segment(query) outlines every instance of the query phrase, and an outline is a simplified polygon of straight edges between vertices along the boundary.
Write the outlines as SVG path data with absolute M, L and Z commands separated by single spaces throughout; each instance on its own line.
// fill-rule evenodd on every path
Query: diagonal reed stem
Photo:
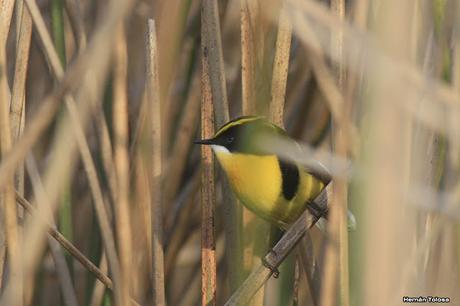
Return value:
M 48 233 L 53 238 L 77 260 L 89 271 L 108 288 L 112 289 L 112 282 L 108 276 L 106 275 L 95 265 L 82 253 L 70 242 L 53 226 L 51 224 L 47 224 L 43 221 L 47 219 L 43 216 L 40 216 L 36 208 L 23 197 L 18 193 L 16 193 L 16 202 L 22 206 L 25 210 L 27 212 L 36 218 L 39 218 L 41 222 L 44 222 L 46 226 Z

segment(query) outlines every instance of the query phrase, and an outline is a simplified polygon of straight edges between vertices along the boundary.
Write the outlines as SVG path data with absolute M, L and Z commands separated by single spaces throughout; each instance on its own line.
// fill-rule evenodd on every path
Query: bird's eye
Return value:
M 234 137 L 233 136 L 229 136 L 228 138 L 227 136 L 227 143 L 232 143 L 234 141 Z

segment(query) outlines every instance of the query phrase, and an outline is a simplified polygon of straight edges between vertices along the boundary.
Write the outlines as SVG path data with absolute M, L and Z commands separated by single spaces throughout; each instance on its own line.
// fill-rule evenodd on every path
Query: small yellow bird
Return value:
M 259 216 L 283 228 L 295 221 L 312 202 L 330 181 L 330 176 L 282 159 L 278 156 L 262 148 L 259 140 L 265 137 L 280 137 L 286 140 L 294 142 L 283 129 L 258 116 L 243 116 L 230 121 L 221 127 L 211 139 L 199 140 L 194 143 L 205 145 L 210 145 L 228 178 L 233 191 L 244 205 Z

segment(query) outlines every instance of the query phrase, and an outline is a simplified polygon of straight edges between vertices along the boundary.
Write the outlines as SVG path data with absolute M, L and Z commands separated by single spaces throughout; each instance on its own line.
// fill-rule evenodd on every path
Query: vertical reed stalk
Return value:
M 0 238 L 0 266 L 4 265 L 5 256 L 4 243 L 6 241 L 9 267 L 10 271 L 9 276 L 9 284 L 13 284 L 12 299 L 12 305 L 23 305 L 23 284 L 21 247 L 17 221 L 17 209 L 14 197 L 14 176 L 12 175 L 7 177 L 7 182 L 5 186 L 2 190 L 1 206 L 0 211 L 4 219 L 4 223 L 0 220 L 1 231 Z M 0 40 L 0 101 L 3 101 L 0 106 L 1 146 L 1 153 L 2 159 L 11 150 L 12 140 L 8 103 L 10 99 L 10 91 L 7 78 L 6 45 L 8 33 L 10 26 L 12 14 L 14 6 L 14 1 L 0 1 L 0 17 L 1 21 Z M 0 270 L 0 277 L 3 277 L 3 267 Z M 6 239 L 2 241 L 4 232 Z
M 214 220 L 215 190 L 214 167 L 214 159 L 210 146 L 201 146 L 202 171 L 201 176 L 201 204 L 202 214 L 201 263 L 202 283 L 201 287 L 202 295 L 202 306 L 216 305 L 216 270 Z M 213 97 L 211 90 L 210 69 L 208 60 L 207 47 L 202 44 L 202 82 L 201 127 L 201 135 L 202 139 L 210 139 L 214 134 Z M 209 31 L 209 29 L 204 29 L 205 26 L 203 22 L 202 27 L 202 31 Z M 211 3 L 203 1 L 204 6 Z
M 348 249 L 347 222 L 347 180 L 337 177 L 334 180 L 334 191 L 331 199 L 328 235 L 329 233 L 325 257 L 324 268 L 325 266 L 324 281 L 321 290 L 321 305 L 326 306 L 331 306 L 336 305 L 336 292 L 337 284 L 339 287 L 340 305 L 349 306 L 349 288 Z M 348 148 L 348 126 L 344 124 L 348 120 L 350 107 L 343 104 L 338 120 L 333 122 L 333 148 L 337 155 L 342 157 L 346 157 Z M 331 42 L 333 58 L 338 59 L 334 67 L 337 85 L 342 95 L 345 82 L 345 70 L 343 62 L 343 33 L 341 29 L 332 34 Z M 332 0 L 331 5 L 332 11 L 338 19 L 343 21 L 345 18 L 345 2 L 342 0 Z
M 15 1 L 9 0 L 1 0 L 0 3 L 0 46 L 5 49 L 4 53 L 5 51 L 6 53 L 6 44 L 9 30 L 13 12 Z M 6 92 L 9 96 L 9 88 L 7 88 L 7 92 Z
M 276 46 L 273 67 L 271 86 L 271 100 L 269 103 L 269 117 L 271 121 L 279 126 L 284 128 L 284 112 L 286 97 L 286 88 L 288 75 L 292 32 L 292 25 L 289 19 L 288 13 L 285 6 L 285 1 L 281 1 L 281 9 L 278 20 L 278 29 L 276 41 Z M 286 267 L 286 269 L 282 269 L 283 274 L 277 283 L 276 288 L 279 296 L 278 301 L 278 305 L 282 305 L 287 303 L 293 293 L 293 269 L 289 267 L 295 265 L 295 256 L 289 256 L 282 268 Z M 270 232 L 269 247 L 276 242 L 274 238 L 279 235 L 280 230 L 271 225 Z M 265 290 L 270 293 L 266 285 Z M 254 239 L 259 234 L 255 233 Z M 266 302 L 268 298 L 266 294 L 265 298 Z
M 10 91 L 7 78 L 6 55 L 6 44 L 14 6 L 14 1 L 4 0 L 0 0 L 0 50 L 1 61 L 0 70 L 0 94 L 3 101 L 10 101 Z M 3 274 L 4 263 L 6 258 L 6 241 L 7 237 L 6 232 L 6 219 L 4 218 L 6 213 L 6 207 L 2 204 L 0 207 L 0 288 L 2 288 Z M 6 122 L 2 123 L 6 125 Z
M 8 179 L 6 184 L 2 190 L 2 197 L 1 201 L 3 206 L 5 223 L 5 229 L 9 269 L 9 283 L 12 287 L 11 296 L 11 305 L 18 306 L 23 304 L 23 283 L 22 260 L 22 249 L 20 244 L 17 220 L 17 208 L 14 193 L 14 177 L 12 174 Z M 7 101 L 9 101 L 7 93 L 6 66 L 6 61 L 5 46 L 0 44 L 0 95 L 2 103 L 0 103 L 1 153 L 3 158 L 11 149 L 12 144 L 9 113 L 8 105 Z
M 51 19 L 54 47 L 61 64 L 61 68 L 56 70 L 64 71 L 66 66 L 66 49 L 64 19 L 64 15 L 63 0 L 51 0 Z M 61 199 L 62 202 L 59 211 L 59 220 L 58 225 L 62 233 L 71 241 L 73 236 L 72 215 L 72 193 L 70 184 L 66 187 Z M 65 255 L 71 271 L 73 270 L 72 259 L 67 252 Z M 58 253 L 58 249 L 54 247 L 54 253 Z M 58 254 L 55 258 L 61 258 Z
M 457 36 L 454 40 L 453 69 L 453 83 L 458 94 L 460 95 L 460 37 Z M 458 139 L 458 131 L 454 137 L 458 140 L 452 143 L 451 156 L 452 162 L 456 169 L 456 173 L 460 173 L 460 142 Z M 456 231 L 457 255 L 457 275 L 460 275 L 460 223 L 457 223 L 456 227 Z M 458 2 L 454 5 L 456 14 L 455 15 L 454 29 L 457 31 L 460 30 L 460 5 Z M 459 131 L 460 129 L 460 121 L 456 120 L 451 122 L 452 129 Z M 1 265 L 1 259 L 0 262 Z M 1 278 L 1 272 L 0 275 Z
M 242 76 L 242 113 L 245 115 L 256 115 L 256 84 L 255 86 L 256 78 L 255 74 L 256 72 L 256 63 L 254 30 L 250 25 L 255 21 L 251 19 L 251 10 L 254 11 L 254 6 L 256 1 L 240 0 L 241 6 L 241 54 Z
M 255 22 L 254 14 L 255 14 L 257 1 L 240 0 L 241 42 L 241 70 L 242 92 L 242 115 L 257 115 L 256 94 L 256 64 L 257 60 L 256 56 L 254 30 L 252 26 Z M 255 215 L 236 200 L 236 217 L 241 220 L 236 224 L 241 224 L 240 233 L 245 235 L 241 235 L 242 245 L 244 249 L 240 249 L 243 254 L 242 262 L 237 269 L 234 278 L 237 281 L 231 285 L 231 291 L 233 292 L 241 285 L 243 281 L 249 274 L 253 267 L 254 257 L 254 253 L 255 231 L 254 227 L 249 228 L 249 224 L 254 224 Z M 253 299 L 252 303 L 257 304 L 263 303 L 263 290 L 261 290 L 257 297 Z
M 285 6 L 285 2 L 283 0 L 282 8 L 280 14 L 276 44 L 275 57 L 273 67 L 273 72 L 271 88 L 271 99 L 269 110 L 271 121 L 279 126 L 284 127 L 284 107 L 286 98 L 286 89 L 289 65 L 290 48 L 291 44 L 292 26 L 290 19 Z
M 29 61 L 29 55 L 32 32 L 32 21 L 30 15 L 23 2 L 19 1 L 16 4 L 17 14 L 18 18 L 17 22 L 18 26 L 17 49 L 15 63 L 15 68 L 13 86 L 10 107 L 10 111 L 11 129 L 13 141 L 16 142 L 23 132 L 25 124 L 25 95 L 26 79 Z M 22 195 L 24 191 L 24 168 L 22 164 L 18 169 L 16 180 L 16 188 Z
M 453 65 L 454 63 L 453 72 L 453 76 L 452 80 L 458 95 L 460 95 L 460 37 L 456 36 L 454 39 L 454 44 Z M 452 143 L 451 159 L 452 159 L 454 165 L 460 170 L 460 140 L 456 140 L 458 141 Z M 457 2 L 454 6 L 454 11 L 456 12 L 455 17 L 454 27 L 454 31 L 460 31 L 460 3 Z M 451 123 L 453 124 L 452 130 L 460 131 L 460 121 L 456 121 Z M 456 136 L 455 134 L 455 139 L 458 139 L 458 131 Z
M 361 160 L 366 181 L 362 185 L 364 195 L 361 204 L 365 209 L 366 228 L 364 253 L 366 257 L 364 280 L 364 304 L 387 305 L 400 303 L 400 295 L 394 294 L 399 284 L 404 264 L 407 257 L 407 251 L 400 246 L 410 244 L 413 240 L 413 220 L 414 216 L 407 208 L 407 200 L 402 191 L 407 190 L 406 186 L 408 157 L 407 146 L 411 139 L 408 135 L 409 124 L 408 115 L 396 106 L 402 105 L 413 93 L 390 74 L 378 68 L 374 73 L 371 86 L 372 94 L 366 108 L 369 118 L 364 130 L 368 131 L 373 138 L 367 140 L 363 147 L 364 155 Z M 410 1 L 404 2 L 391 0 L 382 2 L 375 19 L 376 30 L 380 45 L 390 54 L 402 60 L 408 60 L 410 45 L 409 35 L 410 31 L 410 14 L 413 10 L 413 5 Z M 388 220 L 391 220 L 391 226 L 388 226 Z
M 54 44 L 58 53 L 62 66 L 65 67 L 66 63 L 65 40 L 64 16 L 63 14 L 64 10 L 63 4 L 63 0 L 51 0 L 51 11 L 52 29 Z
M 202 2 L 202 51 L 208 66 L 212 97 L 212 100 L 215 111 L 215 119 L 218 126 L 222 125 L 229 120 L 229 110 L 225 78 L 225 74 L 221 36 L 218 4 L 216 0 L 206 0 Z
M 262 10 L 260 1 L 256 1 L 240 0 L 241 60 L 242 104 L 242 115 L 249 115 L 266 114 L 270 101 L 266 100 L 269 83 L 261 76 L 265 72 L 262 66 L 265 54 L 264 44 L 265 40 L 264 34 L 260 33 L 263 28 Z M 238 202 L 242 222 L 241 235 L 243 251 L 242 265 L 243 269 L 240 273 L 239 286 L 242 282 L 242 277 L 246 278 L 258 262 L 259 258 L 267 251 L 271 238 L 266 239 L 270 232 L 270 225 L 266 221 L 261 219 Z M 250 305 L 258 305 L 263 304 L 265 289 L 261 288 L 253 298 Z M 261 86 L 265 86 L 262 90 Z
M 162 201 L 163 197 L 162 188 L 162 131 L 161 114 L 160 91 L 158 70 L 158 50 L 157 43 L 156 28 L 154 20 L 149 19 L 148 24 L 147 57 L 147 90 L 148 104 L 151 108 L 150 114 L 152 125 L 152 198 L 151 204 L 152 236 L 152 258 L 153 304 L 161 306 L 165 304 L 164 273 L 163 234 L 163 218 Z
M 212 105 L 214 110 L 215 125 L 221 126 L 229 120 L 229 110 L 224 70 L 224 66 L 219 16 L 218 4 L 216 0 L 202 0 L 201 31 L 202 46 L 201 50 L 202 60 L 202 122 L 203 125 L 203 115 L 209 116 L 207 113 L 203 114 L 204 102 L 206 102 L 208 106 Z M 238 269 L 240 261 L 240 228 L 237 207 L 232 193 L 228 184 L 224 178 L 222 188 L 226 244 L 227 268 L 231 271 L 234 269 Z M 237 276 L 230 272 L 230 284 L 237 282 Z M 209 130 L 207 135 L 211 137 L 213 130 Z M 213 175 L 210 169 L 206 169 L 207 173 Z M 211 151 L 202 151 L 202 154 L 206 153 Z M 215 266 L 215 257 L 212 262 Z M 222 172 L 220 177 L 224 177 Z M 212 279 L 215 280 L 215 274 Z M 214 265 L 211 269 L 215 269 Z
M 170 123 L 174 120 L 166 120 L 173 117 L 170 116 L 173 106 L 170 100 L 170 91 L 172 87 L 174 78 L 178 67 L 176 60 L 182 50 L 181 47 L 183 35 L 185 31 L 185 27 L 187 20 L 188 13 L 193 1 L 189 0 L 182 1 L 180 0 L 170 0 L 172 1 L 157 2 L 154 6 L 158 13 L 155 17 L 157 23 L 158 29 L 159 50 L 160 72 L 161 77 L 160 82 L 160 90 L 161 88 L 160 99 L 164 105 L 162 110 L 165 120 L 163 120 L 163 149 L 170 148 Z M 166 206 L 170 203 L 164 203 Z
M 117 196 L 115 210 L 116 227 L 119 253 L 120 258 L 121 292 L 121 301 L 122 305 L 129 305 L 131 274 L 131 232 L 130 217 L 129 194 L 130 185 L 129 170 L 128 143 L 128 112 L 127 89 L 127 47 L 124 26 L 122 23 L 118 29 L 118 35 L 115 44 L 114 96 L 113 107 L 114 139 L 114 153 L 117 182 Z
M 66 9 L 71 23 L 74 34 L 78 46 L 79 54 L 86 48 L 87 42 L 87 37 L 85 31 L 85 27 L 84 20 L 82 14 L 81 6 L 80 1 L 76 0 L 64 0 Z

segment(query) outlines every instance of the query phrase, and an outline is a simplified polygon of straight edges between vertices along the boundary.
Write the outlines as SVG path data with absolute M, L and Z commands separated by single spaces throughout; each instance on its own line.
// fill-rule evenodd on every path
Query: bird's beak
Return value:
M 214 144 L 214 140 L 212 139 L 202 139 L 204 140 L 200 140 L 194 141 L 194 144 L 209 145 Z

